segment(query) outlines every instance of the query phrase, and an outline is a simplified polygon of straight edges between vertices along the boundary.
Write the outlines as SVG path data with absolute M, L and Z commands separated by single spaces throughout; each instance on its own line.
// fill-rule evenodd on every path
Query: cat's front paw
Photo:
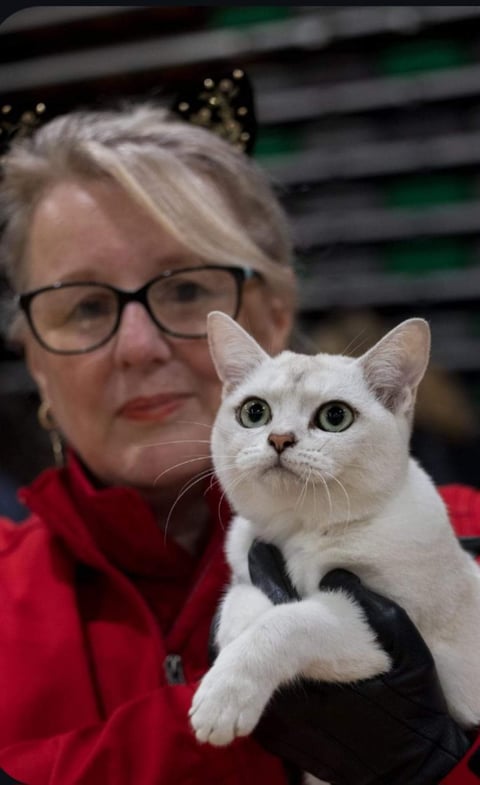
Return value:
M 241 668 L 225 668 L 217 666 L 218 661 L 206 675 L 194 696 L 189 714 L 192 727 L 199 742 L 207 742 L 216 746 L 228 745 L 235 737 L 248 735 L 255 727 L 269 699 L 271 691 L 254 682 Z

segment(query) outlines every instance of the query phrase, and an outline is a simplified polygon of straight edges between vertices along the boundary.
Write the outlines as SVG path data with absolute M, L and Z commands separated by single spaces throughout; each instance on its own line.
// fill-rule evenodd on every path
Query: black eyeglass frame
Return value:
M 77 281 L 59 282 L 17 295 L 16 300 L 19 307 L 25 315 L 33 334 L 41 346 L 51 353 L 66 355 L 86 354 L 106 344 L 118 330 L 125 306 L 131 302 L 137 302 L 143 305 L 153 322 L 162 332 L 173 337 L 188 339 L 204 339 L 208 333 L 199 334 L 191 334 L 179 333 L 166 327 L 155 317 L 149 304 L 147 295 L 150 288 L 160 280 L 167 279 L 178 274 L 203 270 L 219 270 L 229 272 L 236 282 L 236 302 L 232 318 L 236 319 L 240 310 L 242 302 L 243 286 L 245 282 L 254 278 L 264 279 L 259 272 L 248 267 L 243 267 L 215 265 L 200 265 L 202 266 L 168 270 L 153 278 L 136 290 L 132 291 L 120 289 L 112 285 L 95 281 Z M 54 290 L 79 286 L 79 285 L 94 286 L 112 291 L 117 298 L 118 308 L 117 317 L 111 330 L 107 336 L 93 346 L 84 349 L 68 350 L 52 349 L 42 338 L 35 327 L 31 312 L 32 301 L 41 293 Z

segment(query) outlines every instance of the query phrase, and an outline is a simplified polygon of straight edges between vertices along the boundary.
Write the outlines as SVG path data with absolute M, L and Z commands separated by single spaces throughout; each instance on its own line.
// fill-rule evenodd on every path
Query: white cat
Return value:
M 409 442 L 416 391 L 428 363 L 430 334 L 426 321 L 412 318 L 399 325 L 360 358 L 322 354 L 308 356 L 285 351 L 272 359 L 236 322 L 220 312 L 210 314 L 208 328 L 212 356 L 225 392 L 212 434 L 212 452 L 216 473 L 237 516 L 233 519 L 227 539 L 227 555 L 234 578 L 223 600 L 217 637 L 220 653 L 195 694 L 190 715 L 197 740 L 221 746 L 253 730 L 273 692 L 282 684 L 302 675 L 328 681 L 345 682 L 370 677 L 388 669 L 391 661 L 378 644 L 359 607 L 345 593 L 319 590 L 320 579 L 334 567 L 350 569 L 370 588 L 396 601 L 407 610 L 432 652 L 452 716 L 466 728 L 480 722 L 480 569 L 456 541 L 444 504 L 429 477 L 409 455 Z M 279 546 L 301 601 L 274 606 L 262 592 L 251 584 L 246 557 L 255 537 Z

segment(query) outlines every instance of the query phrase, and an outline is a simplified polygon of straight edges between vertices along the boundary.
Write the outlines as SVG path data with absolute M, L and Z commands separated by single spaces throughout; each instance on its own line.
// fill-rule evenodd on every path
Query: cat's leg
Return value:
M 264 593 L 256 587 L 250 584 L 236 584 L 229 588 L 222 602 L 215 639 L 217 644 L 221 650 L 239 636 L 245 630 L 259 619 L 261 615 L 273 607 L 272 603 Z
M 310 774 L 305 773 L 303 776 L 303 785 L 330 785 L 330 784 L 317 778 Z
M 225 745 L 238 736 L 246 735 L 253 730 L 273 693 L 281 684 L 303 675 L 327 681 L 347 682 L 370 677 L 387 670 L 390 663 L 389 657 L 380 647 L 359 606 L 345 593 L 339 592 L 319 592 L 305 600 L 272 607 L 222 650 L 210 671 L 205 675 L 194 697 L 190 713 L 192 725 L 199 741 L 207 741 L 216 745 Z
M 460 636 L 454 641 L 428 641 L 447 703 L 451 714 L 462 727 L 470 729 L 477 726 L 480 721 L 480 663 L 478 655 L 480 644 L 480 634 L 474 625 L 467 633 L 468 642 L 465 635 Z

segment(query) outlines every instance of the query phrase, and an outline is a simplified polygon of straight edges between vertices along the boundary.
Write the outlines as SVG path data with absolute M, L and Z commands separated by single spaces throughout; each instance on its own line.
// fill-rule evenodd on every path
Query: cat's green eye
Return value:
M 354 414 L 351 408 L 345 403 L 337 401 L 332 401 L 324 405 L 319 409 L 314 418 L 315 425 L 323 430 L 331 432 L 339 432 L 344 431 L 350 427 L 354 420 Z
M 262 399 L 253 398 L 245 401 L 238 411 L 238 419 L 241 425 L 247 428 L 256 428 L 267 424 L 271 419 L 271 410 L 268 404 Z

